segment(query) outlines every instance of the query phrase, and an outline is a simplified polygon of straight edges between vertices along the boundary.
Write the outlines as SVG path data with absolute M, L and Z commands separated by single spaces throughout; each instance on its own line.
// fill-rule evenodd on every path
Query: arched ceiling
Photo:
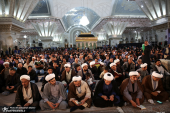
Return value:
M 36 19 L 38 20 L 43 18 L 44 19 L 53 18 L 57 20 L 60 20 L 60 25 L 59 26 L 63 27 L 65 31 L 69 31 L 72 27 L 79 25 L 81 19 L 83 15 L 86 15 L 89 21 L 89 24 L 85 26 L 85 27 L 94 32 L 101 32 L 102 29 L 104 24 L 110 21 L 118 21 L 116 22 L 128 21 L 129 23 L 127 27 L 151 27 L 151 25 L 150 21 L 143 11 L 138 5 L 135 0 L 40 0 L 36 8 L 34 9 L 29 18 L 29 22 L 32 19 Z
M 85 26 L 89 29 L 91 29 L 94 24 L 100 19 L 100 16 L 97 14 L 92 10 L 88 8 L 80 7 L 76 7 L 78 8 L 74 8 L 67 12 L 62 19 L 63 23 L 64 23 L 65 29 L 68 29 L 72 27 L 73 26 L 77 25 L 81 25 L 81 18 L 84 16 L 86 16 L 89 22 L 90 23 Z
M 79 7 L 85 7 L 90 9 L 97 13 L 100 17 L 106 17 L 111 15 L 113 5 L 116 0 L 49 0 L 49 3 L 52 16 L 56 17 L 61 19 L 67 12 L 74 8 Z

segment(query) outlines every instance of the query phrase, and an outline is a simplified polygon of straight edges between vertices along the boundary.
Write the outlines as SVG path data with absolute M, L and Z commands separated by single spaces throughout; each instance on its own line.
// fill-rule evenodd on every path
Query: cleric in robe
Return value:
M 154 71 L 152 74 L 153 75 L 148 75 L 143 78 L 142 83 L 143 86 L 145 90 L 144 92 L 144 96 L 145 96 L 149 103 L 154 104 L 153 100 L 165 101 L 168 100 L 168 96 L 169 96 L 167 92 L 164 90 L 161 78 L 163 77 L 163 75 L 158 73 Z
M 46 76 L 45 79 L 45 80 L 49 82 L 45 84 L 44 89 L 42 96 L 43 99 L 40 102 L 41 111 L 42 110 L 50 110 L 58 108 L 59 109 L 66 109 L 68 105 L 66 101 L 67 97 L 67 94 L 63 84 L 60 82 L 55 80 L 55 74 L 50 74 Z
M 38 88 L 36 84 L 30 82 L 30 76 L 26 75 L 22 75 L 20 78 L 22 85 L 18 86 L 17 93 L 16 92 L 15 103 L 11 106 L 13 107 L 17 106 L 28 107 L 32 107 L 39 108 L 39 101 L 41 100 L 41 96 L 39 92 Z
M 138 82 L 139 73 L 136 71 L 131 71 L 129 74 L 130 78 L 126 78 L 122 83 L 120 87 L 120 91 L 123 96 L 124 101 L 129 102 L 133 105 L 131 106 L 137 107 L 138 104 L 138 106 L 144 102 L 143 89 L 141 84 L 139 80 Z
M 70 83 L 68 95 L 68 105 L 71 107 L 70 112 L 75 111 L 73 110 L 79 109 L 83 110 L 85 107 L 89 107 L 87 108 L 91 107 L 92 100 L 91 97 L 91 91 L 88 85 L 85 81 L 83 81 L 81 76 L 74 76 L 71 83 Z M 81 103 L 78 103 L 79 102 Z
M 118 87 L 115 81 L 114 80 L 114 76 L 110 73 L 108 72 L 104 74 L 104 79 L 100 80 L 97 85 L 94 93 L 94 101 L 93 99 L 94 106 L 99 107 L 112 107 L 113 105 L 117 106 L 121 106 L 121 104 L 120 100 Z
M 76 75 L 75 70 L 73 69 L 71 69 L 71 64 L 69 63 L 67 63 L 64 65 L 65 69 L 62 73 L 61 80 L 61 81 L 64 85 L 66 87 L 69 85 L 74 75 L 75 77 Z

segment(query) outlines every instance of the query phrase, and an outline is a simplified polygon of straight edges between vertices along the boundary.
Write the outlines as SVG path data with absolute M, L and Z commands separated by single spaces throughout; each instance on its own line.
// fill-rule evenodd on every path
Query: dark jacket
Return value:
M 21 76 L 27 74 L 27 69 L 24 67 L 20 68 L 22 69 L 17 68 L 16 74 L 17 73 Z
M 35 79 L 37 76 L 36 72 L 34 72 L 36 71 L 32 69 L 31 72 L 30 71 L 28 75 L 30 76 L 30 80 L 35 80 Z
M 21 105 L 22 107 L 25 103 L 23 96 L 22 87 L 24 86 L 21 85 L 19 86 L 18 87 L 15 99 L 15 104 L 17 105 Z M 33 101 L 33 102 L 38 101 L 38 103 L 41 99 L 41 96 L 39 92 L 38 88 L 36 84 L 30 82 L 31 86 Z
M 102 93 L 103 93 L 103 89 L 104 79 L 103 79 L 99 81 L 96 87 L 94 94 L 94 98 L 96 98 L 100 96 L 97 94 Z M 111 82 L 112 86 L 112 91 L 113 91 L 117 94 L 115 95 L 120 95 L 120 92 L 117 85 L 115 81 L 114 80 Z
M 156 66 L 154 64 L 153 68 L 153 72 L 154 71 L 158 72 L 158 70 Z M 168 72 L 166 68 L 162 65 L 161 66 Z
M 75 69 L 72 69 L 71 76 L 71 80 L 69 81 L 66 80 L 66 71 L 65 69 L 62 73 L 61 80 L 61 82 L 64 81 L 68 82 L 67 83 L 67 84 L 71 82 L 74 75 L 75 77 L 76 75 L 76 74 L 74 70 Z
M 151 50 L 149 45 L 147 46 L 145 46 L 144 55 L 142 55 L 142 61 L 143 63 L 147 63 L 149 66 L 150 62 L 150 52 Z
M 21 84 L 20 79 L 20 78 L 19 74 L 15 73 L 13 76 L 9 75 L 7 77 L 6 82 L 6 86 L 14 86 L 14 89 L 18 89 L 16 88 Z

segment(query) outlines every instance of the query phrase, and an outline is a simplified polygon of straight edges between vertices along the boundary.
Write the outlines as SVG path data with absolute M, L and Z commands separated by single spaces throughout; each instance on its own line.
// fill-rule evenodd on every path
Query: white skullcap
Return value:
M 95 64 L 95 61 L 91 61 L 93 62 L 90 62 L 90 66 Z
M 152 72 L 152 76 L 156 77 L 157 78 L 163 78 L 163 75 L 155 72 L 156 71 Z
M 36 59 L 36 57 L 32 57 L 32 59 Z
M 147 63 L 143 63 L 145 64 L 141 64 L 140 67 L 143 68 L 147 66 Z
M 104 74 L 104 79 L 110 81 L 111 81 L 115 78 L 114 77 L 111 73 L 108 72 Z
M 119 59 L 115 59 L 114 62 L 115 64 L 121 61 Z
M 74 76 L 72 79 L 72 81 L 78 81 L 82 80 L 82 77 L 80 76 Z
M 105 63 L 101 62 L 100 61 L 100 65 L 105 65 Z
M 40 61 L 44 60 L 43 61 L 46 59 L 42 59 Z
M 117 65 L 115 63 L 111 63 L 110 66 L 110 67 L 115 66 Z
M 81 66 L 82 68 L 87 65 L 89 65 L 87 63 L 83 63 Z
M 129 76 L 131 76 L 136 75 L 136 76 L 140 74 L 136 71 L 131 71 L 130 73 L 129 71 Z
M 47 81 L 51 80 L 51 79 L 55 78 L 55 74 L 50 74 L 46 76 L 45 79 Z
M 20 78 L 20 82 L 23 78 L 24 79 L 30 80 L 30 76 L 26 75 L 22 75 Z
M 9 62 L 4 62 L 3 65 L 8 64 L 9 66 Z
M 63 66 L 65 67 L 71 67 L 70 63 L 68 63 Z

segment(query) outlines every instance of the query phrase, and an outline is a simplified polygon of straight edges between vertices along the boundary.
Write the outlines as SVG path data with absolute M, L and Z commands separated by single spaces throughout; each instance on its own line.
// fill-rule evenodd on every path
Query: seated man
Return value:
M 124 101 L 129 102 L 133 105 L 132 106 L 136 107 L 143 103 L 144 102 L 143 89 L 142 85 L 141 84 L 138 80 L 139 73 L 136 71 L 131 71 L 129 74 L 130 78 L 125 79 L 122 83 L 120 87 L 120 91 L 123 96 Z
M 115 59 L 114 62 L 116 65 L 117 71 L 120 73 L 124 72 L 122 70 L 122 68 L 120 64 L 120 60 L 119 59 Z
M 78 58 L 75 58 L 75 62 L 73 62 L 72 67 L 73 68 L 75 69 L 76 64 L 77 65 L 81 65 L 81 62 L 79 62 Z
M 20 82 L 21 80 L 22 85 L 18 86 L 16 95 L 15 99 L 15 103 L 11 106 L 13 107 L 17 107 L 15 106 L 22 107 L 35 107 L 36 109 L 39 108 L 39 101 L 41 100 L 41 96 L 39 92 L 38 88 L 36 84 L 30 82 L 30 77 L 27 75 L 22 75 L 20 78 Z
M 10 62 L 4 62 L 3 65 L 5 68 L 1 71 L 0 75 L 0 79 L 3 81 L 1 82 L 2 86 L 0 87 L 5 87 L 7 76 L 8 78 L 9 72 L 9 68 L 10 70 L 9 63 Z M 3 89 L 2 90 L 3 92 Z
M 123 76 L 124 74 L 125 78 L 129 78 L 129 72 L 131 71 L 135 71 L 135 63 L 134 63 L 132 58 L 130 57 L 128 60 L 128 62 L 125 62 L 122 67 L 123 71 Z
M 64 65 L 65 69 L 62 73 L 61 80 L 65 87 L 67 87 L 70 83 L 74 75 L 75 76 L 76 76 L 75 72 L 72 68 L 71 70 L 71 66 L 70 63 L 68 63 Z
M 49 67 L 47 71 L 47 73 L 42 79 L 42 86 L 41 91 L 43 92 L 45 84 L 49 82 L 45 80 L 46 76 L 50 74 L 53 74 L 53 67 Z M 59 76 L 55 75 L 55 80 L 59 81 L 57 79 L 59 78 L 57 77 Z
M 70 112 L 71 112 L 79 108 L 79 109 L 83 110 L 86 107 L 90 108 L 91 106 L 92 101 L 91 97 L 91 93 L 90 89 L 88 85 L 85 81 L 83 81 L 81 76 L 74 76 L 72 79 L 73 83 L 72 81 L 69 87 L 68 98 L 68 105 L 71 107 Z
M 88 73 L 90 73 L 91 76 L 90 76 L 94 81 L 94 75 L 93 77 L 92 73 L 90 69 L 88 69 L 88 64 L 86 63 L 84 63 L 81 65 L 82 69 L 78 72 L 78 76 L 79 74 L 82 78 L 82 80 L 85 80 L 86 78 L 85 74 Z
M 81 70 L 81 68 L 79 64 L 76 64 L 75 67 L 75 72 L 77 76 L 79 70 Z
M 99 79 L 103 79 L 105 73 L 109 72 L 109 68 L 107 67 L 105 67 L 104 71 L 101 73 L 99 77 L 101 78 Z
M 100 73 L 104 71 L 105 67 L 106 67 L 104 62 L 100 62 L 100 67 L 98 69 L 99 72 L 97 73 Z
M 142 63 L 142 59 L 138 59 L 136 65 L 135 66 L 135 70 L 139 69 Z
M 143 78 L 148 75 L 149 75 L 148 71 L 147 70 L 147 63 L 144 63 L 143 65 L 142 63 L 140 67 L 142 68 L 140 68 L 137 70 L 136 70 L 140 75 L 139 79 L 142 83 Z
M 38 82 L 38 77 L 35 71 L 35 70 L 32 69 L 32 65 L 31 67 L 29 64 L 28 69 L 27 75 L 31 76 L 30 77 L 30 81 L 34 83 L 37 82 Z
M 161 61 L 160 60 L 156 60 L 155 64 L 153 68 L 153 71 L 159 72 L 159 73 L 163 74 L 162 83 L 163 81 L 163 86 L 166 91 L 170 92 L 170 74 L 162 64 L 161 66 Z
M 90 69 L 96 81 L 97 80 L 99 79 L 99 75 L 97 67 L 95 65 L 95 61 L 91 61 L 90 64 Z
M 23 75 L 27 74 L 27 70 L 25 67 L 24 68 L 22 63 L 19 63 L 18 66 L 16 73 L 18 73 L 20 76 Z
M 148 75 L 143 78 L 142 83 L 143 86 L 145 90 L 144 92 L 144 96 L 145 96 L 149 103 L 154 104 L 155 104 L 153 100 L 165 101 L 168 100 L 169 95 L 168 94 L 164 89 L 163 86 L 161 78 L 164 76 L 161 74 L 159 74 L 154 71 L 152 74 L 153 75 Z
M 33 70 L 35 70 L 35 61 L 36 57 L 32 57 L 32 61 L 28 64 L 32 66 Z
M 44 89 L 42 96 L 43 99 L 40 102 L 41 111 L 42 110 L 46 110 L 50 109 L 50 110 L 58 108 L 61 109 L 66 109 L 68 105 L 66 101 L 67 97 L 67 94 L 65 89 L 62 83 L 58 81 L 55 80 L 55 74 L 50 74 L 46 76 L 45 79 L 45 80 L 49 82 L 45 84 Z
M 53 72 L 56 76 L 56 81 L 60 81 L 60 67 L 59 69 L 58 64 L 59 63 L 55 62 L 53 64 Z
M 15 69 L 14 68 L 10 68 L 9 71 L 9 75 L 7 76 L 5 88 L 3 93 L 2 94 L 6 96 L 10 94 L 11 93 L 16 92 L 17 88 L 20 84 L 19 76 L 20 78 L 19 74 L 17 74 Z
M 118 70 L 115 63 L 111 63 L 110 66 L 111 70 L 110 68 L 110 73 L 114 76 L 114 80 L 115 80 L 118 86 L 118 88 L 121 84 L 124 78 L 124 76 L 122 76 L 122 74 L 120 70 L 118 72 Z
M 121 105 L 120 101 L 119 92 L 118 87 L 115 81 L 114 80 L 114 76 L 110 73 L 108 72 L 104 74 L 104 79 L 100 80 L 97 85 L 94 93 L 94 101 L 93 99 L 94 106 L 99 107 L 112 107 L 114 103 L 115 106 L 119 105 L 117 106 L 121 106 L 120 103 Z
M 35 70 L 37 74 L 41 74 L 40 75 L 44 74 L 44 69 L 43 71 L 44 66 L 42 61 L 40 61 L 40 57 L 37 57 L 37 61 L 35 62 L 35 66 L 36 70 Z

